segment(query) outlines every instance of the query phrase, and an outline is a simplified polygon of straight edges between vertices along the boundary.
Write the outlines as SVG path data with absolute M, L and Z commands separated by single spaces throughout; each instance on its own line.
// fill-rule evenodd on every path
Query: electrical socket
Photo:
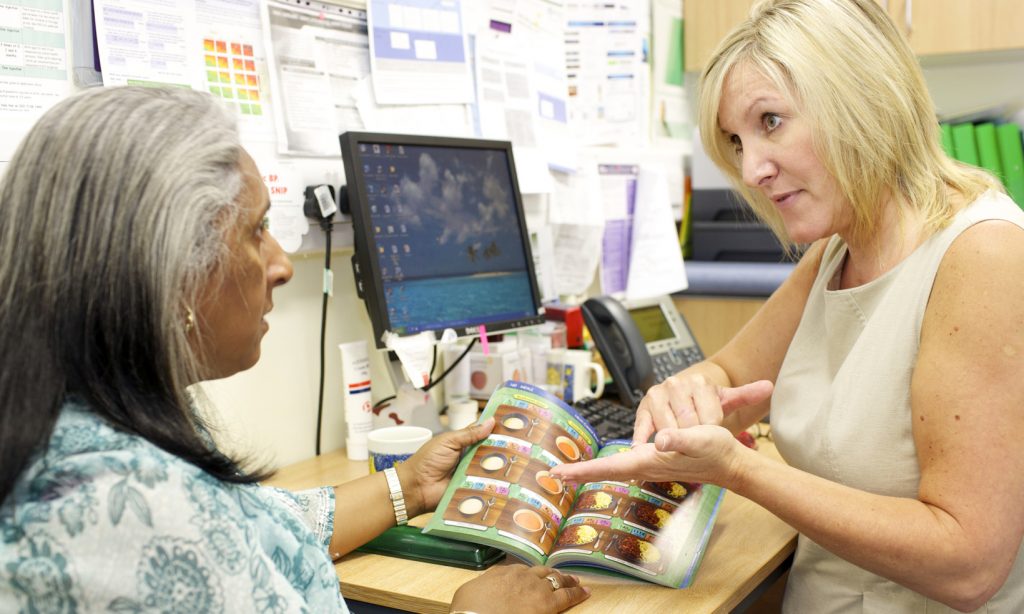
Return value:
M 314 186 L 306 186 L 304 196 L 303 212 L 305 216 L 314 220 L 319 221 L 330 219 L 337 211 L 337 206 L 334 199 L 334 187 L 326 184 L 321 184 Z

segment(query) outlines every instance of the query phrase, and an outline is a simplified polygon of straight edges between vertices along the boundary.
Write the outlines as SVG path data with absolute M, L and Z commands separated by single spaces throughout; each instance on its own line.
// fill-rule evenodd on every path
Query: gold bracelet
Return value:
M 405 525 L 408 521 L 408 516 L 404 496 L 398 476 L 396 471 L 392 466 L 384 470 L 384 474 L 388 485 L 390 499 L 393 507 L 397 525 Z

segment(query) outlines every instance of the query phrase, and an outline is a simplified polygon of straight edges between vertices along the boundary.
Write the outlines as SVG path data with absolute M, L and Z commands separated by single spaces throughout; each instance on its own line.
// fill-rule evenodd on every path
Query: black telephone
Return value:
M 685 320 L 675 307 L 671 297 L 667 295 L 648 300 L 621 302 L 609 296 L 601 296 L 589 299 L 581 305 L 584 320 L 618 390 L 621 403 L 636 408 L 648 388 L 692 364 L 701 361 L 704 357 Z

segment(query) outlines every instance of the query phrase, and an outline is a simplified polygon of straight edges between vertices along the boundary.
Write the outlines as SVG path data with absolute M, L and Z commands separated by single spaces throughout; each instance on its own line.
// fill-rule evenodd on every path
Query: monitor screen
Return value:
M 659 305 L 652 305 L 654 306 L 635 308 L 630 310 L 630 314 L 635 322 L 646 344 L 667 339 L 674 338 L 675 334 L 668 320 Z
M 369 313 L 378 347 L 385 330 L 401 335 L 452 328 L 460 335 L 474 335 L 482 324 L 495 332 L 542 322 L 542 313 L 510 143 L 501 141 L 349 132 L 340 137 L 354 231 L 356 277 Z

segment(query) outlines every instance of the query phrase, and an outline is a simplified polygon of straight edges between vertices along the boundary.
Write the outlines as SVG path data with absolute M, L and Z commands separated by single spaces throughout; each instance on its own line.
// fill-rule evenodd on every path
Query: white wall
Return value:
M 253 452 L 278 466 L 313 457 L 319 368 L 319 332 L 323 252 L 294 258 L 295 275 L 291 283 L 275 292 L 275 309 L 268 317 L 271 328 L 263 343 L 263 357 L 255 368 L 227 379 L 205 385 L 221 415 L 223 426 L 222 440 L 229 449 Z M 1004 56 L 977 56 L 926 61 L 925 72 L 940 114 L 961 113 L 995 105 L 1024 106 L 1024 54 L 1017 53 Z M 362 302 L 355 295 L 350 264 L 350 247 L 332 254 L 336 290 L 329 308 L 326 357 L 325 401 L 322 452 L 343 447 L 344 427 L 337 343 L 364 338 L 372 345 L 369 321 Z M 371 356 L 375 401 L 393 392 L 380 353 Z M 689 82 L 694 84 L 696 75 L 688 75 Z
M 294 275 L 290 283 L 274 291 L 274 310 L 266 317 L 271 328 L 263 340 L 261 361 L 253 368 L 226 379 L 203 384 L 219 413 L 222 430 L 220 439 L 227 449 L 247 453 L 278 467 L 314 456 L 319 378 L 319 349 L 322 294 L 323 252 L 293 257 Z M 328 307 L 325 359 L 324 415 L 321 452 L 344 447 L 344 432 L 339 343 L 366 338 L 371 350 L 371 373 L 375 399 L 392 394 L 382 355 L 372 351 L 371 328 L 363 302 L 356 296 L 350 262 L 351 248 L 332 253 L 335 288 Z
M 923 70 L 940 117 L 945 118 L 989 110 L 1011 113 L 1024 107 L 1024 51 L 1017 50 L 1010 52 L 999 52 L 953 56 L 940 56 L 925 58 L 922 62 Z

